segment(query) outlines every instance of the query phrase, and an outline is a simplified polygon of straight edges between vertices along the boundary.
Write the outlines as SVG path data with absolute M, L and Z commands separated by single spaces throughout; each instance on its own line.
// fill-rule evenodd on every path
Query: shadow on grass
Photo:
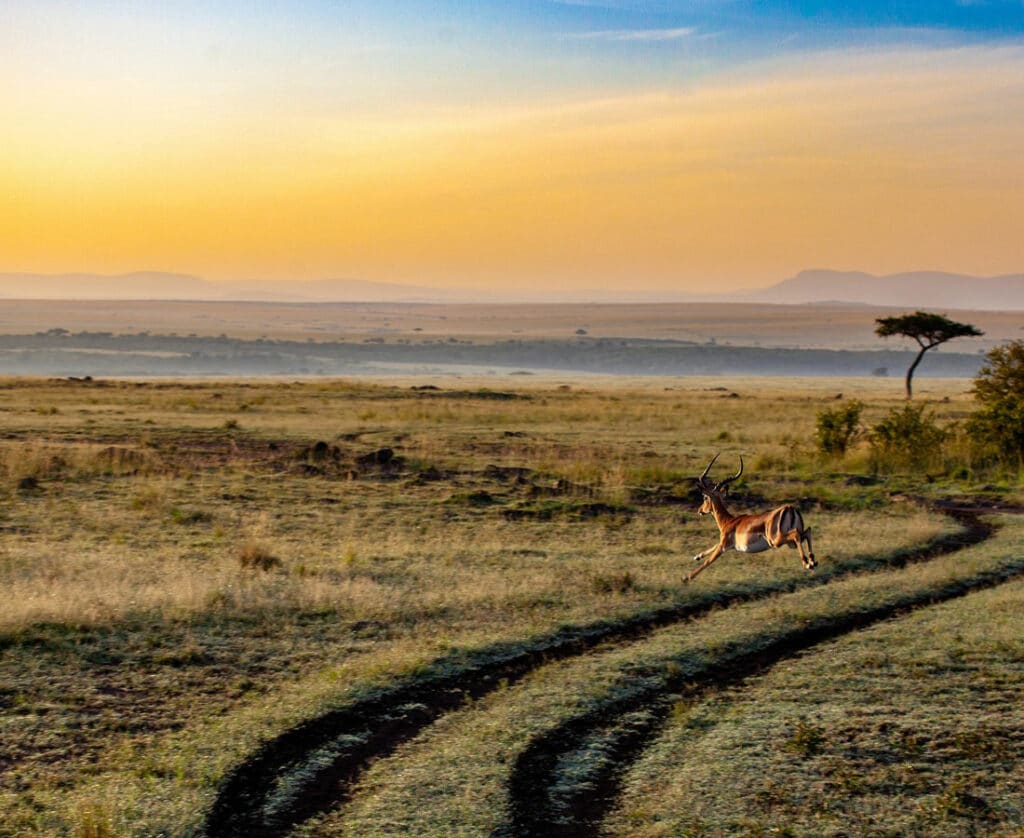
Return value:
M 388 755 L 440 717 L 500 687 L 516 682 L 546 663 L 582 655 L 600 644 L 637 640 L 662 627 L 693 619 L 717 609 L 829 582 L 858 571 L 891 568 L 948 554 L 989 538 L 994 528 L 969 508 L 943 509 L 961 524 L 961 531 L 935 538 L 916 548 L 903 549 L 880 557 L 863 557 L 819 570 L 819 575 L 799 581 L 738 585 L 620 618 L 563 627 L 554 632 L 519 641 L 498 643 L 474 651 L 451 654 L 435 660 L 415 677 L 404 679 L 389 688 L 377 690 L 348 705 L 303 722 L 264 744 L 226 776 L 203 826 L 207 836 L 276 836 L 348 800 L 353 786 L 370 761 Z
M 776 664 L 822 643 L 927 606 L 955 599 L 1024 576 L 1024 560 L 1017 560 L 991 570 L 938 587 L 914 592 L 888 604 L 865 610 L 849 610 L 775 636 L 753 651 L 719 659 L 699 672 L 661 678 L 655 685 L 640 688 L 569 719 L 533 739 L 517 759 L 509 781 L 512 810 L 511 822 L 495 834 L 520 838 L 586 838 L 602 834 L 602 822 L 620 797 L 622 776 L 670 718 L 674 704 L 680 697 L 689 702 L 699 699 L 708 689 L 718 689 L 765 673 Z M 558 767 L 565 756 L 578 750 L 595 732 L 618 727 L 618 732 L 606 744 L 600 766 L 558 800 L 554 800 L 550 790 L 557 787 Z M 623 718 L 644 710 L 643 719 L 624 727 Z

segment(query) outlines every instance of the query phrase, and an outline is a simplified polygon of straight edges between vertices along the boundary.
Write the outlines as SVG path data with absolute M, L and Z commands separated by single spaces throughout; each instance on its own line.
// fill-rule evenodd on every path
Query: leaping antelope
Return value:
M 734 549 L 740 552 L 756 553 L 785 545 L 798 549 L 804 566 L 808 570 L 812 570 L 818 565 L 814 557 L 809 527 L 805 527 L 799 510 L 793 505 L 783 505 L 765 513 L 733 515 L 726 508 L 723 499 L 728 494 L 728 486 L 743 474 L 743 461 L 741 455 L 739 472 L 715 484 L 707 483 L 705 479 L 719 455 L 717 453 L 696 481 L 704 499 L 697 515 L 712 514 L 720 531 L 720 540 L 716 545 L 696 555 L 694 561 L 705 561 L 685 578 L 688 583 L 728 549 Z M 804 541 L 808 547 L 804 551 Z

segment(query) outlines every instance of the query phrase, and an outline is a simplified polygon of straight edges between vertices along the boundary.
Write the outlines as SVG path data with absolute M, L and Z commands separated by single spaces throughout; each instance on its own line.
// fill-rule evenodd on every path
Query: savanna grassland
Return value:
M 316 340 L 361 340 L 367 338 L 489 342 L 511 339 L 565 339 L 582 329 L 592 338 L 631 338 L 725 344 L 838 349 L 879 349 L 873 318 L 905 312 L 902 307 L 873 307 L 834 303 L 766 305 L 762 303 L 674 303 L 592 304 L 570 303 L 501 304 L 364 302 L 330 303 L 241 302 L 237 301 L 30 299 L 0 298 L 0 335 L 32 334 L 58 327 L 70 332 L 152 333 L 210 337 L 225 334 L 241 339 Z M 1021 336 L 1019 311 L 948 311 L 950 317 L 975 323 L 986 336 L 961 348 L 960 352 L 986 348 Z
M 913 362 L 916 343 L 901 339 L 881 342 L 874 331 L 876 316 L 899 314 L 897 309 L 853 307 L 841 304 L 789 305 L 721 304 L 531 304 L 507 305 L 364 303 L 287 304 L 178 301 L 0 300 L 0 366 L 12 375 L 78 377 L 343 377 L 556 375 L 703 376 L 897 376 Z M 982 352 L 1020 336 L 1019 312 L 964 312 L 985 334 L 932 354 L 920 376 L 972 377 L 982 365 Z
M 0 386 L 0 835 L 528 835 L 851 834 L 993 834 L 1024 826 L 1019 721 L 1009 709 L 1024 689 L 1024 642 L 1012 616 L 1021 613 L 1024 565 L 1024 524 L 994 508 L 1019 501 L 1018 478 L 935 461 L 916 469 L 885 468 L 862 442 L 827 460 L 815 452 L 815 416 L 842 395 L 861 399 L 868 422 L 901 403 L 901 382 L 674 379 L 571 381 L 535 378 L 488 380 L 160 382 L 8 379 Z M 725 556 L 687 586 L 692 555 L 715 542 L 714 524 L 696 518 L 692 479 L 718 450 L 723 475 L 743 453 L 748 467 L 731 500 L 738 510 L 796 501 L 813 527 L 819 569 L 807 575 L 794 551 Z M 940 424 L 960 422 L 973 408 L 966 381 L 930 379 L 918 387 Z

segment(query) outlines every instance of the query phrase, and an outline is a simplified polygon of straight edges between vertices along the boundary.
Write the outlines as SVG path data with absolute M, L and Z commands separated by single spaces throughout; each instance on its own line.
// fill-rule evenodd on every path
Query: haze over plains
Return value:
M 699 292 L 766 286 L 815 266 L 883 274 L 930 268 L 982 276 L 1019 273 L 1024 263 L 1024 7 L 1019 2 L 843 3 L 657 2 L 358 2 L 122 4 L 42 1 L 0 9 L 0 105 L 16 118 L 0 122 L 0 271 L 25 273 L 171 271 L 224 280 L 352 278 L 439 288 L 489 289 L 526 296 L 553 287 Z

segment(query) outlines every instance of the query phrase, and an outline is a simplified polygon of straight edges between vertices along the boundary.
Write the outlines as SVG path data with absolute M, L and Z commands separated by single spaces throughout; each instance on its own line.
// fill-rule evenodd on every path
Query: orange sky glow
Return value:
M 6 118 L 0 125 L 0 272 L 176 270 L 218 279 L 347 277 L 453 287 L 636 287 L 691 291 L 768 285 L 809 266 L 893 272 L 930 268 L 987 275 L 1024 269 L 1024 46 L 1010 45 L 816 50 L 719 69 L 687 84 L 641 83 L 579 86 L 545 95 L 422 101 L 410 96 L 331 104 L 328 92 L 283 66 L 278 84 L 244 78 L 210 91 L 199 73 L 183 80 L 147 64 L 138 77 L 123 77 L 114 66 L 94 75 L 59 66 L 42 75 L 25 62 L 0 88 Z

